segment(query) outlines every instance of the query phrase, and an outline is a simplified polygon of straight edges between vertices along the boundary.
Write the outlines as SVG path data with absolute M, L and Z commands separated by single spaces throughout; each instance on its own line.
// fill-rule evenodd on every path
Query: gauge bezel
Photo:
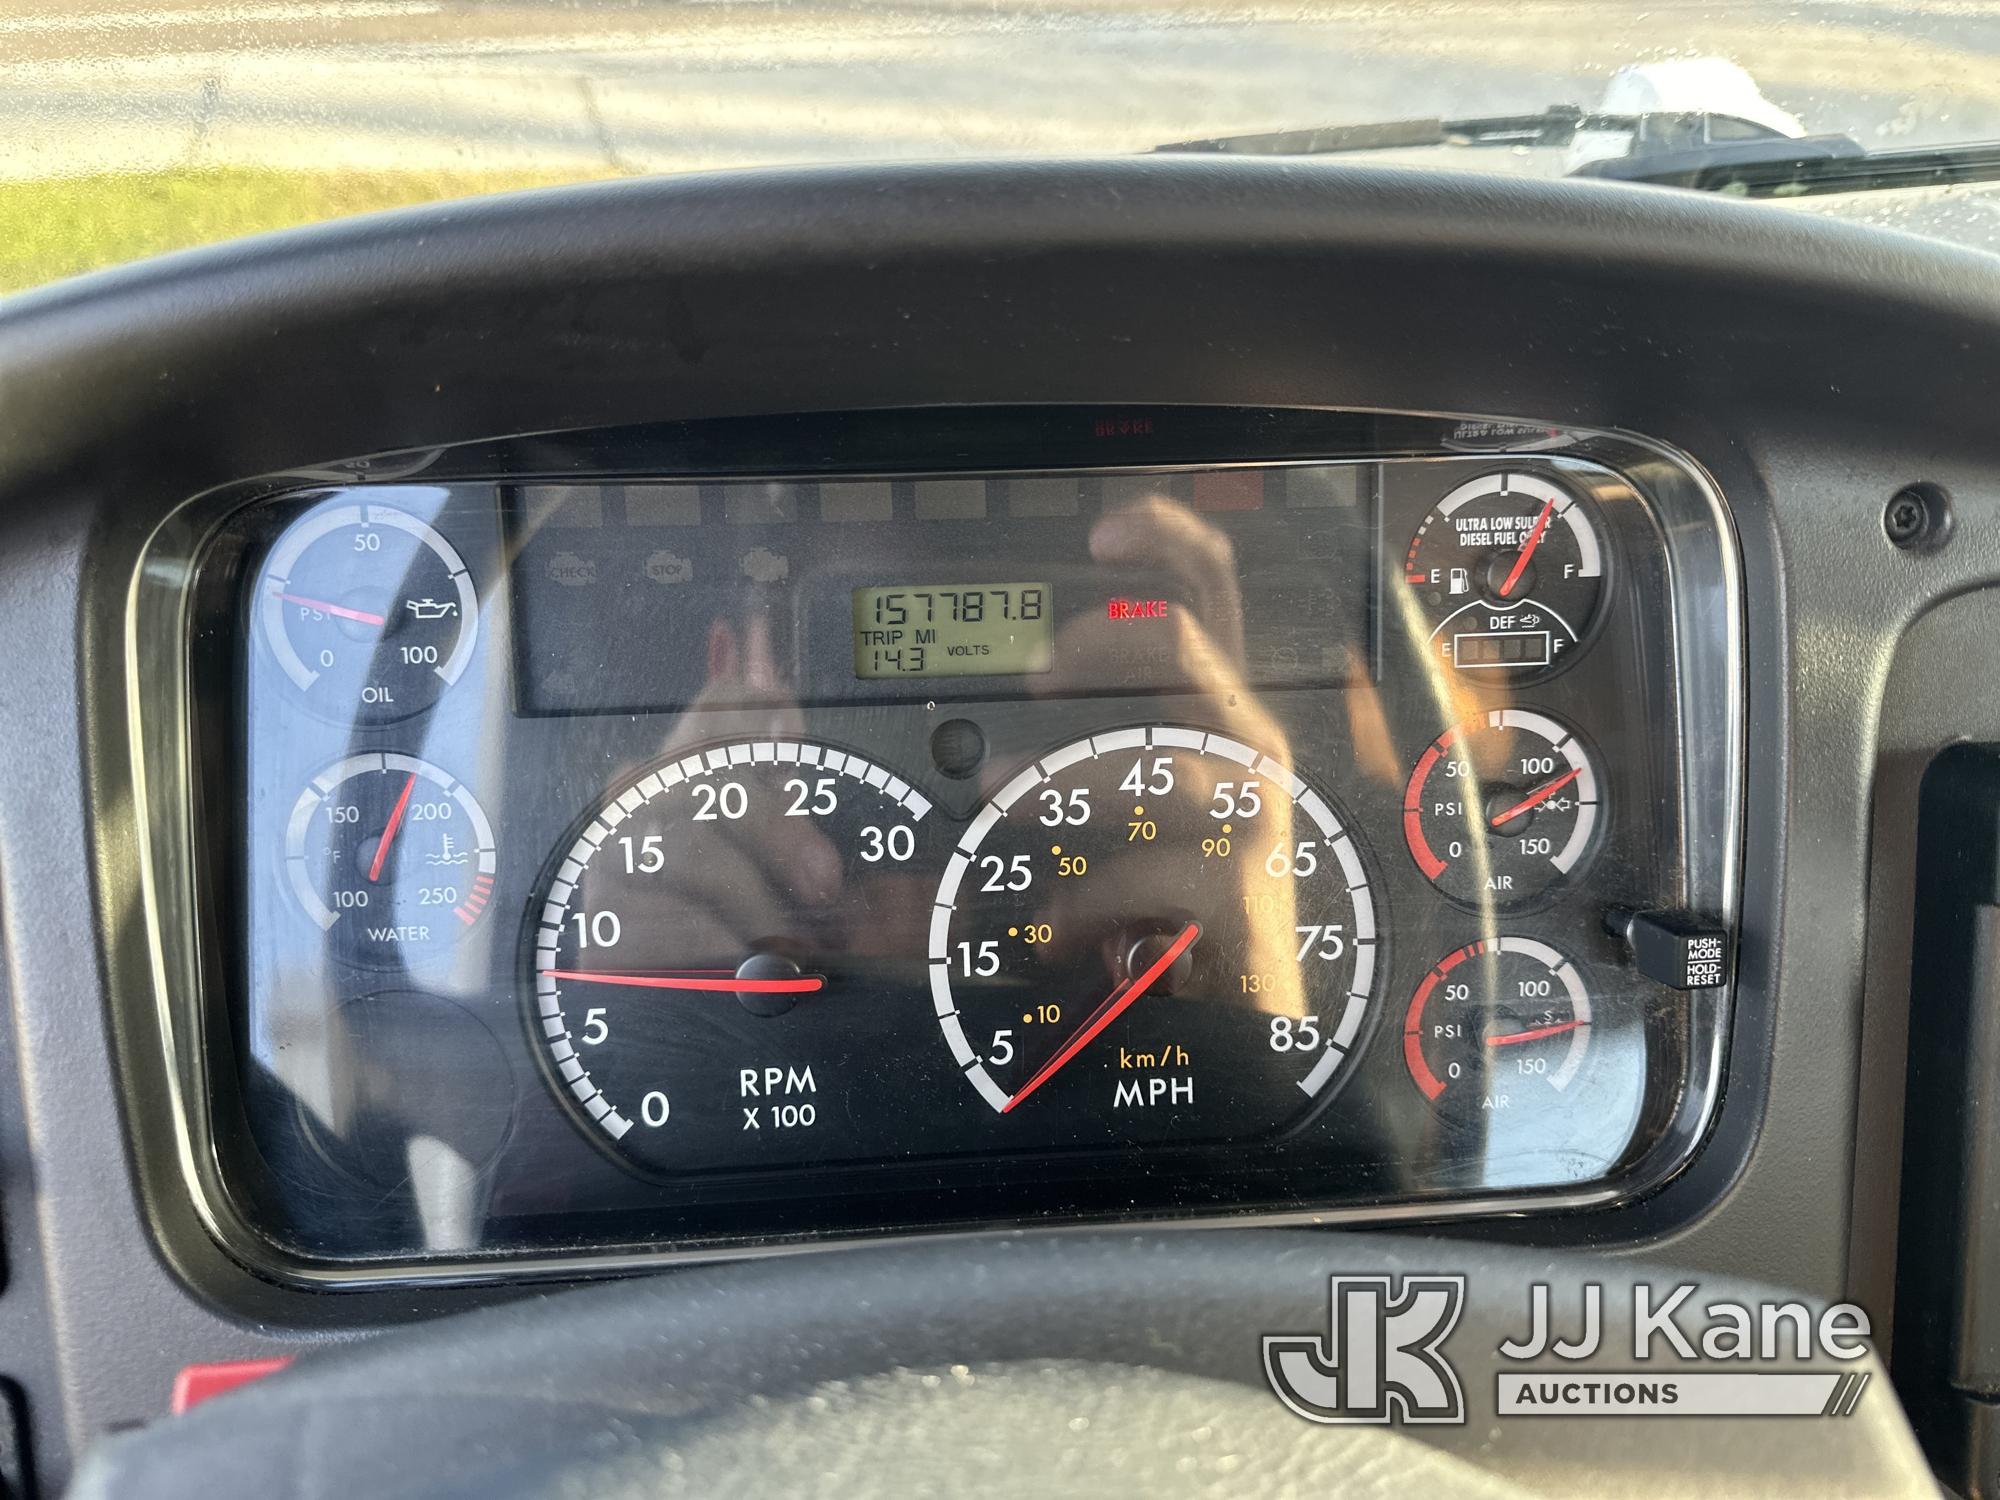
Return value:
M 364 989 L 341 1000 L 337 1013 L 347 1016 L 364 1007 L 396 1004 L 441 1007 L 468 1025 L 476 1025 L 482 1030 L 466 1035 L 483 1035 L 490 1043 L 498 1040 L 490 1025 L 463 999 L 447 999 L 417 987 L 414 975 L 381 976 L 377 987 Z M 361 1170 L 338 1149 L 305 1098 L 299 1098 L 300 1136 L 329 1171 L 359 1190 L 381 1193 L 386 1181 Z M 509 1096 L 505 1121 L 494 1131 L 488 1156 L 497 1155 L 514 1131 L 520 1112 L 519 1094 L 517 1090 Z M 503 1052 L 495 1054 L 503 1068 L 509 1063 Z
M 1451 724 L 1426 746 L 1413 763 L 1404 791 L 1400 843 L 1413 866 L 1439 898 L 1461 911 L 1477 915 L 1502 914 L 1511 919 L 1533 915 L 1552 906 L 1571 893 L 1608 842 L 1612 821 L 1611 801 L 1604 771 L 1605 760 L 1593 740 L 1560 714 L 1541 706 L 1526 708 L 1503 704 L 1484 708 Z M 1549 722 L 1564 731 L 1565 741 L 1575 743 L 1597 791 L 1581 844 L 1568 868 L 1527 895 L 1506 900 L 1459 896 L 1439 883 L 1418 858 L 1412 841 L 1422 838 L 1421 810 L 1415 803 L 1429 779 L 1423 764 L 1433 756 L 1442 757 L 1443 741 L 1472 727 L 1507 728 L 1493 721 L 1510 713 Z M 1562 742 L 1550 741 L 1552 748 L 1559 750 Z
M 436 528 L 405 508 L 372 501 L 359 501 L 328 511 L 280 537 L 260 560 L 255 581 L 259 635 L 267 650 L 296 690 L 296 699 L 319 718 L 337 724 L 393 725 L 427 712 L 462 678 L 476 650 L 482 618 L 477 586 L 461 554 Z M 375 705 L 330 705 L 312 690 L 323 675 L 306 664 L 291 639 L 278 586 L 287 581 L 302 555 L 314 544 L 342 527 L 382 525 L 407 533 L 442 562 L 457 592 L 460 614 L 456 643 L 448 657 L 430 669 L 441 685 L 423 702 L 386 711 Z
M 1596 597 L 1589 617 L 1576 631 L 1569 651 L 1553 653 L 1548 663 L 1537 667 L 1496 669 L 1460 668 L 1454 659 L 1449 665 L 1453 676 L 1481 691 L 1498 692 L 1540 686 L 1560 676 L 1596 642 L 1608 613 L 1607 605 L 1618 582 L 1618 548 L 1614 531 L 1599 517 L 1596 497 L 1578 481 L 1591 471 L 1558 453 L 1512 455 L 1512 462 L 1489 466 L 1452 485 L 1419 519 L 1404 553 L 1405 562 L 1414 555 L 1425 532 L 1454 496 L 1533 467 L 1546 469 L 1550 477 L 1529 473 L 1523 477 L 1562 491 L 1573 503 L 1571 509 L 1580 512 L 1600 557 Z M 1482 605 L 1483 593 L 1433 622 L 1425 637 L 1434 658 L 1438 660 L 1436 637 L 1461 612 Z M 1521 605 L 1533 602 L 1533 595 L 1524 595 Z M 1460 504 L 1479 498 L 1475 493 Z
M 1357 1072 L 1379 1027 L 1394 930 L 1377 905 L 1386 897 L 1374 851 L 1340 799 L 1274 756 L 1224 730 L 1203 728 L 1192 722 L 1144 721 L 1115 724 L 1080 737 L 1066 735 L 1023 761 L 980 805 L 942 870 L 933 903 L 927 958 L 933 1006 L 953 1060 L 984 1103 L 1002 1113 L 1010 1097 L 995 1084 L 964 1038 L 950 973 L 949 944 L 962 881 L 985 838 L 1016 802 L 1081 761 L 1110 754 L 1165 748 L 1211 756 L 1255 772 L 1286 788 L 1293 805 L 1313 821 L 1341 868 L 1354 912 L 1357 956 L 1337 1024 L 1328 1029 L 1322 1057 L 1296 1085 L 1307 1095 L 1308 1106 L 1270 1128 L 1206 1145 L 1221 1149 L 1285 1137 L 1307 1127 L 1334 1102 Z
M 1741 671 L 1734 541 L 1726 511 L 1698 468 L 1660 445 L 1610 434 L 1574 434 L 1569 452 L 1631 479 L 1653 529 L 1671 542 L 1675 612 L 1668 636 L 1687 656 L 1679 664 L 1696 694 L 1724 694 L 1720 708 L 1710 699 L 1693 768 L 1679 783 L 1684 797 L 1693 775 L 1716 787 L 1716 795 L 1686 804 L 1688 841 L 1719 853 L 1700 865 L 1701 899 L 1734 910 L 1740 785 Z M 394 1258 L 357 1265 L 278 1240 L 240 1210 L 241 1185 L 202 1167 L 198 1156 L 189 1167 L 196 1208 L 224 1246 L 279 1280 L 326 1287 L 603 1271 L 755 1251 L 774 1243 L 768 1236 L 737 1236 L 500 1251 L 455 1260 Z M 1644 1160 L 1579 1190 L 1519 1189 L 1401 1203 L 1362 1200 L 1250 1211 L 1260 1223 L 1405 1221 L 1612 1204 L 1630 1199 L 1684 1166 L 1720 1099 L 1713 1091 L 1720 1059 L 1705 1052 L 1694 1060 L 1697 1107 L 1677 1113 Z M 203 577 L 215 519 L 247 501 L 300 494 L 297 475 L 237 489 L 217 499 L 224 508 L 188 513 L 189 529 L 174 531 L 154 562 L 177 577 Z M 1393 442 L 1394 462 L 1467 462 L 1449 446 L 1456 419 L 1398 418 L 1412 435 Z M 154 823 L 166 885 L 149 886 L 148 897 L 175 902 L 190 843 L 183 834 Z M 178 1095 L 198 1141 L 214 1142 L 200 1105 L 216 1095 L 192 1081 Z M 172 590 L 139 590 L 145 620 L 179 619 L 179 585 Z M 549 472 L 548 439 L 539 439 L 536 461 L 508 473 Z M 177 1022 L 200 1036 L 210 1029 L 204 1006 Z M 1726 998 L 1701 1035 L 1726 1035 Z M 1137 1222 L 1177 1225 L 1191 1220 L 1165 1212 Z M 1722 607 L 1697 613 L 1684 610 L 1692 596 Z M 182 1047 L 192 1079 L 207 1066 Z M 821 1231 L 825 1243 L 853 1239 L 853 1231 Z M 491 453 L 484 451 L 473 472 L 493 472 Z M 154 790 L 174 783 L 153 764 Z M 950 415 L 958 445 L 967 413 Z M 199 618 L 212 623 L 217 604 L 204 601 Z M 979 1228 L 977 1219 L 953 1219 L 949 1228 Z M 204 738 L 213 743 L 209 708 L 203 706 Z M 897 440 L 907 442 L 908 417 L 896 421 Z M 150 639 L 152 630 L 135 627 L 135 639 Z M 580 471 L 569 465 L 556 471 L 565 479 Z

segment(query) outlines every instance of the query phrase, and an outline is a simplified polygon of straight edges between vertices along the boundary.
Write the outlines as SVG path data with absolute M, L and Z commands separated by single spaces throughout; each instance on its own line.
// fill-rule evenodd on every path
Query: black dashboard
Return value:
M 296 1352 L 554 1282 L 652 1265 L 978 1228 L 1422 1222 L 1461 1234 L 1626 1253 L 1891 1304 L 1917 777 L 1941 743 L 2000 732 L 1963 656 L 1898 652 L 1909 629 L 2000 581 L 1991 392 L 2000 389 L 2000 263 L 1774 210 L 1629 189 L 1252 162 L 1155 161 L 708 176 L 441 207 L 163 261 L 17 299 L 0 312 L 0 608 L 12 649 L 0 743 L 0 868 L 19 1093 L 0 1090 L 8 1269 L 0 1333 L 50 1459 L 152 1409 L 185 1360 Z M 1891 540 L 1883 507 L 1913 484 L 1938 507 L 1931 531 Z M 106 1325 L 140 1319 L 142 1356 Z

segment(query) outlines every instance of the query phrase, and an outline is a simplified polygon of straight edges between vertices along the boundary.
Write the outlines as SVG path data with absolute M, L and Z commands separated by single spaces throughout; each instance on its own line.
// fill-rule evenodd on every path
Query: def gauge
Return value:
M 1457 670 L 1503 681 L 1532 681 L 1554 673 L 1588 631 L 1602 599 L 1606 550 L 1590 503 L 1543 477 L 1504 471 L 1471 481 L 1449 492 L 1419 524 L 1405 557 L 1404 581 L 1414 598 L 1432 650 Z
M 1575 874 L 1592 848 L 1600 811 L 1599 777 L 1591 755 L 1573 732 L 1551 716 L 1520 709 L 1499 709 L 1451 727 L 1425 750 L 1412 770 L 1404 796 L 1404 833 L 1409 853 L 1423 874 L 1450 898 L 1478 907 L 1511 907 L 1530 900 L 1560 880 Z
M 278 664 L 307 700 L 341 722 L 380 723 L 403 718 L 426 709 L 465 672 L 476 640 L 479 604 L 470 573 L 457 551 L 435 528 L 404 510 L 372 503 L 335 506 L 310 515 L 284 535 L 266 562 L 258 589 L 263 630 Z
M 401 754 L 367 753 L 342 760 L 315 777 L 295 802 L 288 824 L 285 852 L 290 885 L 308 916 L 320 926 L 337 957 L 369 968 L 408 968 L 444 956 L 483 913 L 491 896 L 497 865 L 495 841 L 485 813 L 467 788 L 435 765 Z

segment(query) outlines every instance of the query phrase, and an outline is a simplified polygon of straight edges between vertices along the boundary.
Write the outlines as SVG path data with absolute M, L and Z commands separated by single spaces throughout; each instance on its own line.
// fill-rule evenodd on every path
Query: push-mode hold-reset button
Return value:
M 1606 929 L 1626 943 L 1636 968 L 1649 979 L 1673 989 L 1690 990 L 1719 987 L 1728 983 L 1730 975 L 1728 930 L 1720 922 L 1691 913 L 1674 911 L 1635 912 L 1613 909 L 1605 914 Z

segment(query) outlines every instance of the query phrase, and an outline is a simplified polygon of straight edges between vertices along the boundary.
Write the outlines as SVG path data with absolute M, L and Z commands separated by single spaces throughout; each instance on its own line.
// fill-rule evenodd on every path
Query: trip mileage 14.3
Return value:
M 1044 582 L 858 588 L 853 594 L 854 672 L 861 680 L 913 676 L 1007 675 L 1047 672 L 1053 663 L 1053 634 L 1050 585 Z

